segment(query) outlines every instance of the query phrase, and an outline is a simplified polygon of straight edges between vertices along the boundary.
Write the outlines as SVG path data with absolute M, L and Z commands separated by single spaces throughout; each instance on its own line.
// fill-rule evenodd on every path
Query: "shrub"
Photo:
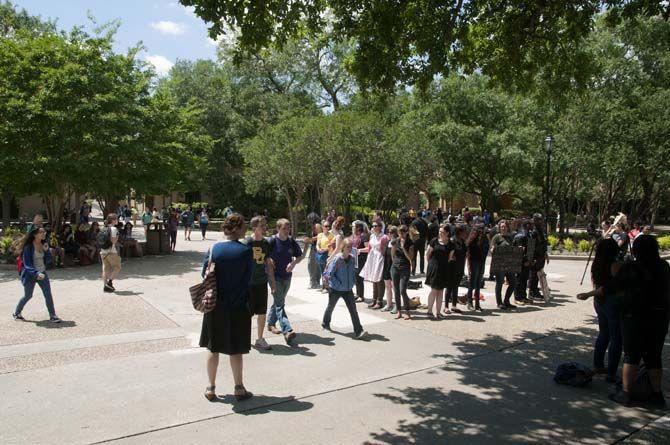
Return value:
M 578 246 L 579 251 L 585 253 L 590 251 L 591 245 L 589 241 L 583 239 L 579 241 Z
M 13 263 L 14 259 L 14 254 L 12 250 L 12 247 L 14 240 L 12 237 L 5 236 L 7 237 L 0 238 L 0 260 L 4 263 Z
M 658 238 L 658 242 L 661 249 L 662 250 L 670 250 L 670 235 L 666 235 Z
M 564 241 L 564 246 L 566 250 L 570 251 L 574 251 L 575 247 L 574 241 L 570 238 L 566 238 Z
M 552 250 L 557 248 L 556 247 L 558 246 L 559 240 L 556 236 L 550 235 L 548 237 L 548 243 Z

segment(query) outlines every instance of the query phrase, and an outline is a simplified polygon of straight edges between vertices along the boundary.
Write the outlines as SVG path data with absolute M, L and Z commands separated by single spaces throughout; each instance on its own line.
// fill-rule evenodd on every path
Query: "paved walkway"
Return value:
M 466 313 L 438 322 L 428 320 L 421 310 L 412 321 L 394 320 L 391 315 L 358 306 L 363 324 L 370 334 L 366 341 L 353 340 L 348 315 L 342 303 L 337 307 L 332 324 L 334 332 L 322 332 L 319 321 L 326 302 L 325 295 L 307 290 L 306 261 L 298 267 L 286 306 L 298 335 L 296 347 L 287 347 L 280 336 L 268 336 L 274 350 L 262 353 L 254 350 L 245 358 L 245 383 L 257 396 L 243 403 L 233 402 L 231 376 L 226 361 L 222 359 L 217 390 L 223 396 L 220 403 L 208 403 L 202 395 L 206 382 L 203 351 L 196 346 L 202 318 L 190 306 L 187 287 L 198 280 L 199 263 L 211 241 L 184 243 L 181 233 L 176 255 L 129 260 L 125 264 L 116 295 L 103 294 L 98 267 L 57 270 L 51 274 L 57 310 L 64 324 L 50 325 L 39 291 L 23 312 L 28 322 L 15 322 L 9 317 L 22 289 L 13 272 L 0 270 L 0 339 L 0 398 L 2 402 L 1 443 L 200 443 L 204 441 L 228 443 L 290 442 L 295 443 L 610 443 L 623 440 L 632 443 L 667 443 L 668 420 L 659 411 L 623 408 L 607 400 L 608 385 L 599 378 L 588 388 L 579 390 L 555 385 L 551 379 L 557 363 L 575 359 L 589 364 L 595 329 L 592 304 L 574 300 L 584 262 L 553 261 L 547 268 L 555 300 L 507 313 L 495 309 L 491 283 L 487 281 L 485 314 Z M 427 289 L 409 292 L 426 300 Z

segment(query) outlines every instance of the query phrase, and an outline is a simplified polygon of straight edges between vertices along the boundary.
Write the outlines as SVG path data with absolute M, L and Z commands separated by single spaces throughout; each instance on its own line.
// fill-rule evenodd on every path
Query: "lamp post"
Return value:
M 550 168 L 551 158 L 553 147 L 553 139 L 552 135 L 547 135 L 544 140 L 546 153 L 547 157 L 546 172 L 545 185 L 544 208 L 545 221 L 547 225 L 547 234 L 549 231 L 549 205 L 550 183 Z

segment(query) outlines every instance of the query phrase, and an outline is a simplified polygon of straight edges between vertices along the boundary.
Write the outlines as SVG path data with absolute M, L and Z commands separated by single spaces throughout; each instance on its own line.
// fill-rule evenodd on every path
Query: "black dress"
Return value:
M 434 239 L 429 243 L 432 250 L 431 258 L 428 263 L 425 284 L 434 289 L 444 289 L 448 287 L 448 261 L 450 250 L 450 243 L 444 244 L 439 243 L 438 239 Z
M 251 313 L 249 307 L 249 285 L 254 266 L 252 252 L 249 247 L 236 241 L 218 243 L 212 247 L 212 260 L 215 264 L 215 271 L 217 282 L 217 302 L 213 311 L 204 314 L 199 345 L 206 348 L 212 352 L 230 355 L 245 354 L 250 351 L 251 343 Z M 203 270 L 207 269 L 208 255 L 203 266 Z

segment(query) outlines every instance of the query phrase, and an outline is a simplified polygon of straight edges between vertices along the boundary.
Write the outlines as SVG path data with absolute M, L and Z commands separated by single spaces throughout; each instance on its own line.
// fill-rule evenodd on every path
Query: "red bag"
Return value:
M 213 245 L 210 249 L 210 253 L 208 265 L 203 282 L 190 287 L 189 291 L 194 309 L 200 312 L 205 313 L 212 311 L 215 308 L 217 299 L 217 290 L 215 270 L 215 265 L 212 261 L 212 257 Z
M 22 257 L 20 255 L 16 257 L 16 265 L 17 273 L 20 275 L 22 271 L 23 267 Z

